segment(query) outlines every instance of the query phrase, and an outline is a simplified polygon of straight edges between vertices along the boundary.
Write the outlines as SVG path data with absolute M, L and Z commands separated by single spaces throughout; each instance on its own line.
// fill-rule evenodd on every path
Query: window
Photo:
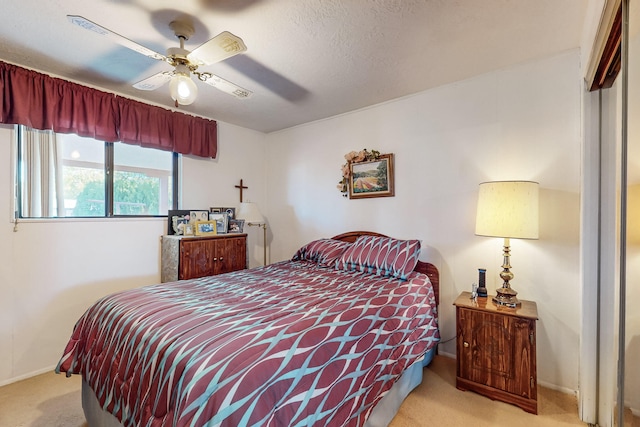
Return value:
M 177 208 L 177 154 L 165 151 L 120 143 L 108 143 L 72 134 L 56 134 L 50 131 L 40 131 L 18 126 L 17 205 L 19 218 L 95 217 L 150 216 L 166 216 L 169 209 Z

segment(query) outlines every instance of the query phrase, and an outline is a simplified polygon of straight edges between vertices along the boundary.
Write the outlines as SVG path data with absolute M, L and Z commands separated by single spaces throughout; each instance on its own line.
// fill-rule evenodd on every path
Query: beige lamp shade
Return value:
M 237 211 L 236 216 L 239 219 L 243 219 L 249 224 L 264 224 L 265 220 L 260 211 L 256 203 L 250 202 L 241 202 Z
M 507 238 L 538 239 L 539 209 L 539 187 L 537 182 L 525 181 L 498 181 L 480 183 L 478 202 L 475 235 Z

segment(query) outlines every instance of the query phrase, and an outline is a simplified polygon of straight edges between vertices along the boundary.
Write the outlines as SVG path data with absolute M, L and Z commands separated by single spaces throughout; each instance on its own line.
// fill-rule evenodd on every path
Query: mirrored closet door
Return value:
M 623 392 L 618 400 L 618 405 L 622 405 L 625 410 L 618 409 L 617 421 L 622 415 L 625 426 L 640 426 L 640 0 L 623 0 L 623 8 L 628 1 L 628 35 L 623 29 L 623 56 L 625 54 L 624 42 L 626 37 L 628 41 L 626 65 L 623 57 L 623 66 L 622 73 L 627 72 L 626 153 L 624 149 L 624 135 L 620 159 L 621 165 L 621 189 L 626 195 L 626 202 L 621 196 L 621 222 L 626 230 L 621 249 L 621 264 L 624 268 L 621 277 L 621 302 L 620 331 L 623 338 L 619 344 L 624 346 L 624 351 L 620 352 L 621 372 L 621 388 Z M 624 425 L 618 421 L 617 425 Z

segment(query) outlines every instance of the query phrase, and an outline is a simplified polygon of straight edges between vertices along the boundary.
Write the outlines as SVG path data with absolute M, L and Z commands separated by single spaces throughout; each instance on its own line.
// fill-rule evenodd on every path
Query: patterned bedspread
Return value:
M 95 303 L 78 321 L 56 371 L 82 375 L 95 392 L 100 404 L 127 426 L 361 426 L 371 410 L 404 370 L 439 341 L 433 291 L 426 275 L 415 272 L 405 281 L 320 267 L 308 261 L 286 261 L 265 267 L 198 279 L 148 286 L 107 296 Z

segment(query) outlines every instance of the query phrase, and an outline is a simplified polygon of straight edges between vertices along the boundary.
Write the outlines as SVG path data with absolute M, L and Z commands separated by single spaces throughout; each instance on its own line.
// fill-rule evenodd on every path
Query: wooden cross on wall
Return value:
M 240 194 L 240 201 L 242 204 L 243 200 L 243 189 L 248 189 L 248 187 L 247 186 L 243 186 L 243 179 L 240 179 L 240 183 L 239 185 L 235 185 L 235 188 L 239 188 Z

